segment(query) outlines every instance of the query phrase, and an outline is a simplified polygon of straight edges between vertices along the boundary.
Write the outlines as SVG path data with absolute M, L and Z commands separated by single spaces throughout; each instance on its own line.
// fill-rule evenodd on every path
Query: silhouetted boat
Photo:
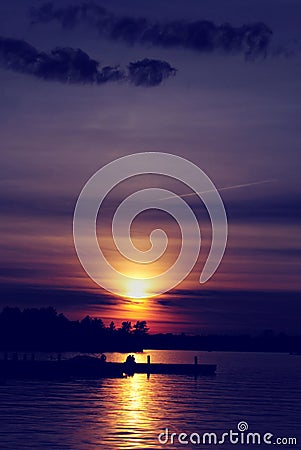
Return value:
M 216 365 L 210 364 L 177 364 L 149 363 L 137 363 L 129 364 L 126 362 L 122 363 L 116 362 L 103 362 L 100 358 L 88 356 L 77 356 L 73 358 L 65 360 L 48 361 L 34 360 L 4 360 L 0 361 L 0 371 L 2 379 L 12 378 L 31 379 L 36 379 L 47 378 L 47 379 L 80 377 L 85 378 L 118 377 L 122 377 L 136 373 L 155 374 L 185 374 L 197 376 L 200 375 L 213 375 L 216 371 Z
M 104 363 L 98 358 L 86 356 L 77 356 L 77 357 L 65 360 L 52 360 L 48 361 L 38 360 L 8 360 L 0 361 L 0 368 L 1 378 L 42 379 L 44 378 L 49 379 L 80 377 L 87 378 L 91 377 L 95 378 L 108 377 L 124 377 L 124 371 L 113 363 Z

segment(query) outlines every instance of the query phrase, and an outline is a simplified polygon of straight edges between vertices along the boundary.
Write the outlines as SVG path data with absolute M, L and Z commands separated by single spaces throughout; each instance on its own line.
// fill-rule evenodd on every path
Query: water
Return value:
M 263 448 L 267 446 L 232 444 L 217 445 L 165 444 L 158 443 L 158 434 L 167 428 L 173 432 L 197 433 L 214 432 L 220 435 L 231 429 L 237 431 L 237 424 L 242 421 L 247 422 L 251 432 L 272 433 L 276 437 L 296 437 L 299 441 L 298 445 L 280 447 L 301 449 L 301 357 L 283 354 L 205 353 L 198 353 L 200 362 L 218 364 L 218 374 L 214 377 L 202 377 L 197 379 L 187 376 L 151 375 L 149 379 L 143 374 L 136 374 L 133 378 L 93 380 L 76 380 L 65 382 L 8 381 L 0 387 L 0 450 L 30 449 L 83 450 L 103 449 L 108 450 L 125 449 L 222 448 L 226 449 Z M 153 362 L 192 362 L 196 352 L 180 351 L 147 351 L 136 355 L 137 362 L 146 361 L 146 355 L 150 354 Z M 123 361 L 127 355 L 107 354 L 107 360 Z

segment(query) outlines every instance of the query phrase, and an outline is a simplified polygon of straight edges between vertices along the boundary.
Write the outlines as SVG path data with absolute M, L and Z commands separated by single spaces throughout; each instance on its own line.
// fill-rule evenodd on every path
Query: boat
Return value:
M 97 378 L 110 377 L 119 378 L 124 377 L 124 372 L 119 366 L 112 363 L 103 363 L 99 358 L 87 356 L 77 356 L 71 359 L 61 360 L 6 360 L 0 361 L 0 371 L 2 379 L 9 379 L 13 378 L 18 379 L 59 379 L 82 378 Z

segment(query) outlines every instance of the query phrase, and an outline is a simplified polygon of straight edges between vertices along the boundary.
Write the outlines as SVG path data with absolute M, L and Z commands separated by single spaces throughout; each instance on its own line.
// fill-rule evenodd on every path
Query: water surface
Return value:
M 238 422 L 245 421 L 249 426 L 249 431 L 265 433 L 270 432 L 276 437 L 298 437 L 299 443 L 295 448 L 301 448 L 301 357 L 282 354 L 235 353 L 172 351 L 152 351 L 135 355 L 138 362 L 146 361 L 146 355 L 150 353 L 152 362 L 193 362 L 193 356 L 197 354 L 201 363 L 218 363 L 217 376 L 195 378 L 189 376 L 151 375 L 149 379 L 142 373 L 123 379 L 82 380 L 62 381 L 18 381 L 10 380 L 0 386 L 0 450 L 32 449 L 83 450 L 103 449 L 113 450 L 117 449 L 206 448 L 242 449 L 247 446 L 226 444 L 219 446 L 159 444 L 157 437 L 166 427 L 172 432 L 198 433 L 209 432 L 222 433 L 232 429 L 236 430 Z M 106 355 L 108 360 L 123 361 L 127 355 L 114 353 Z M 248 448 L 263 448 L 268 446 L 252 446 Z M 281 448 L 293 448 L 282 444 Z

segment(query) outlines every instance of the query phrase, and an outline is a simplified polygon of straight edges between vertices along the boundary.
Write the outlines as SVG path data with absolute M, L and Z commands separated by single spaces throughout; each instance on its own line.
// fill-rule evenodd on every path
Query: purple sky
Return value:
M 294 333 L 299 332 L 300 302 L 300 198 L 301 40 L 300 23 L 301 5 L 299 0 L 193 1 L 104 1 L 98 4 L 107 8 L 108 31 L 100 33 L 95 24 L 95 10 L 90 21 L 78 17 L 74 23 L 65 7 L 76 3 L 62 1 L 54 3 L 53 16 L 32 25 L 29 11 L 32 6 L 41 6 L 41 2 L 11 0 L 0 5 L 0 95 L 1 223 L 1 255 L 0 264 L 2 292 L 0 306 L 53 306 L 70 316 L 78 318 L 86 314 L 98 315 L 106 320 L 145 319 L 151 323 L 151 330 L 227 332 L 245 331 L 254 332 L 269 328 Z M 72 218 L 76 200 L 84 184 L 96 170 L 118 157 L 145 151 L 169 152 L 189 159 L 207 173 L 218 188 L 264 181 L 267 183 L 220 191 L 229 218 L 229 242 L 221 267 L 204 287 L 197 285 L 198 265 L 185 283 L 161 298 L 137 302 L 115 298 L 103 291 L 88 278 L 77 260 L 72 239 Z M 72 71 L 72 83 L 66 83 L 66 75 L 62 66 L 71 53 L 54 55 L 50 52 L 57 47 L 79 49 L 100 63 L 96 72 Z M 273 34 L 266 48 L 246 58 L 247 43 L 237 44 L 243 32 L 241 26 L 262 22 Z M 209 45 L 194 41 L 187 25 L 197 20 L 210 21 Z M 132 29 L 120 23 L 126 18 L 143 17 L 152 37 L 133 37 Z M 172 31 L 177 20 L 184 37 L 165 44 L 153 24 L 167 24 Z M 173 237 L 176 231 L 167 218 L 140 218 L 137 235 L 141 236 L 146 224 L 164 222 Z M 205 216 L 192 197 L 189 202 L 204 223 L 205 249 L 198 264 L 202 264 L 210 236 Z M 103 67 L 120 65 L 121 79 L 101 81 Z M 228 22 L 236 38 L 228 43 L 217 26 Z M 146 86 L 153 79 L 144 75 L 141 60 L 160 61 L 149 63 L 155 86 Z M 121 190 L 131 193 L 140 182 L 133 180 Z M 110 218 L 115 202 L 108 202 L 104 217 Z M 56 18 L 62 16 L 70 20 L 65 28 Z M 133 73 L 127 65 L 138 62 L 137 72 Z M 146 186 L 161 181 L 155 178 L 143 182 Z M 181 195 L 187 191 L 181 186 L 173 185 Z M 24 47 L 21 41 L 31 44 L 33 50 Z M 120 199 L 121 191 L 111 198 Z M 256 27 L 248 32 L 258 33 Z M 177 69 L 176 75 L 169 68 Z

